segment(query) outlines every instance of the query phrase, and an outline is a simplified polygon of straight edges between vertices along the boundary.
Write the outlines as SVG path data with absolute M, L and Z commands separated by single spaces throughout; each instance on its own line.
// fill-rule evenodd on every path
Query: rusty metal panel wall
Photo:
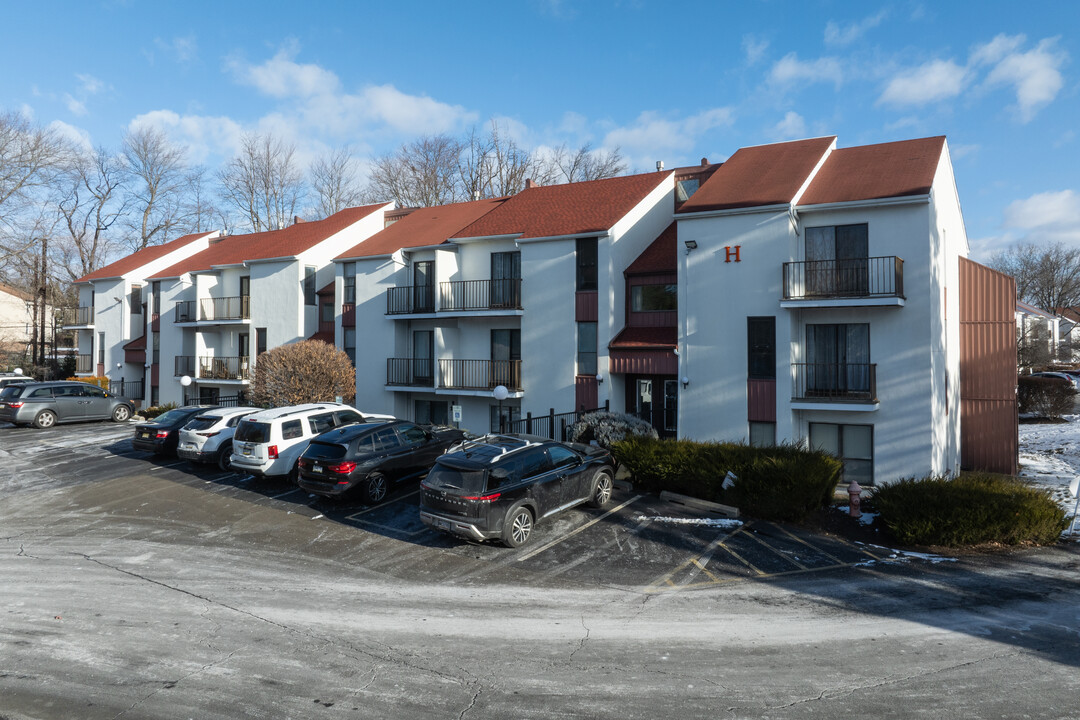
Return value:
M 575 377 L 575 402 L 578 409 L 589 409 L 598 407 L 598 384 L 595 376 L 583 376 L 579 375 Z
M 649 374 L 674 375 L 678 374 L 678 357 L 670 351 L 642 350 L 638 351 L 626 350 L 612 350 L 609 359 L 609 373 L 651 375 Z
M 1018 423 L 1016 395 L 1015 284 L 1013 278 L 961 257 L 959 266 L 961 439 L 961 467 L 967 469 L 1016 474 L 1018 467 Z
M 772 379 L 765 380 L 761 379 L 747 379 L 748 422 L 776 422 L 776 381 Z

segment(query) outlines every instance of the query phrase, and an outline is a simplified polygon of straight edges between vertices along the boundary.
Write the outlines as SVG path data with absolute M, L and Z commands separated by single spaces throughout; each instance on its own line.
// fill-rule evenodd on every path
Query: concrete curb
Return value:
M 659 496 L 661 500 L 687 506 L 693 508 L 723 515 L 730 518 L 738 518 L 740 514 L 739 509 L 734 507 L 695 498 L 667 491 L 662 491 Z

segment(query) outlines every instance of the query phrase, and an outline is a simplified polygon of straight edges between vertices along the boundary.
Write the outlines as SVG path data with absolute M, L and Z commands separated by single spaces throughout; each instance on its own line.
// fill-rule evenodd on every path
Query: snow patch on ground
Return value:
M 883 546 L 856 542 L 857 545 L 861 545 L 880 552 L 888 553 L 887 557 L 880 560 L 870 560 L 857 564 L 860 566 L 869 566 L 884 561 L 898 561 L 921 560 L 930 562 L 935 564 L 945 562 L 956 562 L 958 559 L 939 555 L 903 550 L 897 550 Z
M 714 518 L 682 518 L 658 516 L 649 517 L 642 515 L 638 515 L 635 519 L 639 522 L 647 520 L 653 522 L 658 522 L 672 524 L 709 526 L 729 529 L 733 529 L 743 526 L 742 521 L 734 519 Z
M 1077 500 L 1069 493 L 1069 485 L 1076 476 L 1080 475 L 1080 415 L 1066 415 L 1064 423 L 1048 423 L 1042 424 L 1024 423 L 1019 426 L 1020 460 L 1020 475 L 1034 485 L 1048 489 L 1053 497 L 1065 510 L 1068 516 L 1072 517 Z M 1073 535 L 1074 540 L 1080 542 L 1080 533 Z
M 862 512 L 859 518 L 856 518 L 860 524 L 868 526 L 873 524 L 878 516 L 878 513 Z M 850 511 L 850 506 L 838 506 L 838 509 L 845 515 L 849 515 Z

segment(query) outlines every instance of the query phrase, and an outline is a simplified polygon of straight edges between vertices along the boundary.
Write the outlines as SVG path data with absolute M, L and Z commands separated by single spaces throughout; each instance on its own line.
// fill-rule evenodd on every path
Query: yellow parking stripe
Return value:
M 774 547 L 753 533 L 749 533 L 747 535 L 763 546 L 786 561 L 791 563 L 802 569 L 807 569 L 807 567 L 792 557 Z
M 525 554 L 517 558 L 519 562 L 530 558 L 556 545 L 561 543 L 604 519 L 614 513 L 639 500 L 644 495 L 638 495 L 615 507 L 601 515 L 584 524 L 575 530 Z

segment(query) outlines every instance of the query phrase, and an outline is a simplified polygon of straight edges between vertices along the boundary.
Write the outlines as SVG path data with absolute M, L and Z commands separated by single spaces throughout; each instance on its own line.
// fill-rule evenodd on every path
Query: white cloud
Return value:
M 203 163 L 211 156 L 229 158 L 239 149 L 243 128 L 238 122 L 226 117 L 216 117 L 200 115 L 181 115 L 170 110 L 155 110 L 135 117 L 129 124 L 129 129 L 133 130 L 145 126 L 155 127 L 165 132 L 173 141 L 188 146 L 188 161 L 197 164 Z
M 824 40 L 827 45 L 841 46 L 850 44 L 856 40 L 868 31 L 880 25 L 887 15 L 887 11 L 883 9 L 874 15 L 842 27 L 832 20 L 827 23 L 824 34 Z
M 843 69 L 839 60 L 832 57 L 825 57 L 810 61 L 799 61 L 796 52 L 792 52 L 774 64 L 770 72 L 770 80 L 776 84 L 785 85 L 801 83 L 831 82 L 838 88 L 842 84 L 844 77 Z
M 1026 41 L 1026 36 L 1022 34 L 1014 36 L 999 34 L 990 42 L 975 46 L 970 55 L 969 62 L 974 65 L 983 65 L 996 63 L 1019 48 Z
M 988 87 L 1005 84 L 1014 86 L 1016 92 L 1017 106 L 1021 121 L 1026 123 L 1033 119 L 1036 113 L 1054 99 L 1063 86 L 1064 82 L 1059 69 L 1064 63 L 1068 55 L 1055 49 L 1056 39 L 1044 39 L 1032 50 L 1025 53 L 1012 52 L 1004 57 L 989 74 L 986 81 Z
M 93 143 L 90 135 L 87 131 L 83 129 L 58 120 L 49 123 L 49 128 L 55 131 L 70 141 L 78 148 L 84 151 L 89 152 L 93 151 Z
M 1013 228 L 1027 230 L 1069 230 L 1080 235 L 1080 195 L 1070 189 L 1057 192 L 1048 192 L 1036 194 L 1024 199 L 1014 201 L 1007 206 L 1004 213 L 1004 227 Z
M 631 126 L 612 129 L 606 134 L 602 146 L 608 148 L 619 147 L 630 162 L 632 168 L 648 167 L 657 160 L 665 160 L 671 167 L 676 162 L 681 162 L 693 148 L 700 145 L 701 136 L 717 128 L 731 126 L 735 120 L 732 108 L 722 107 L 710 109 L 682 119 L 675 118 L 651 111 L 642 112 Z
M 807 137 L 807 130 L 804 118 L 795 111 L 788 111 L 782 120 L 775 125 L 772 129 L 772 135 L 774 139 L 781 140 L 789 140 Z
M 69 94 L 65 94 L 65 103 L 69 111 L 73 114 L 80 117 L 87 114 L 85 103 L 75 98 Z
M 81 82 L 80 88 L 82 92 L 88 95 L 96 94 L 105 89 L 105 84 L 100 80 L 89 74 L 76 74 L 76 78 Z
M 759 38 L 754 35 L 750 34 L 744 36 L 742 40 L 742 45 L 748 65 L 755 65 L 763 59 L 769 46 L 769 41 L 764 39 Z
M 277 98 L 302 97 L 335 93 L 339 86 L 339 80 L 336 74 L 317 65 L 296 63 L 294 59 L 300 48 L 296 43 L 290 43 L 260 65 L 253 65 L 234 57 L 227 60 L 226 65 L 238 82 L 252 86 L 264 94 Z
M 981 148 L 978 144 L 959 144 L 955 145 L 950 145 L 950 157 L 955 160 L 978 153 Z
M 900 106 L 923 105 L 959 96 L 968 83 L 968 70 L 950 60 L 933 60 L 913 69 L 904 71 L 892 78 L 877 103 Z
M 182 64 L 188 63 L 195 59 L 198 54 L 198 45 L 196 35 L 191 35 L 174 37 L 170 40 L 159 38 L 154 38 L 154 44 L 160 50 L 170 55 L 178 62 Z

